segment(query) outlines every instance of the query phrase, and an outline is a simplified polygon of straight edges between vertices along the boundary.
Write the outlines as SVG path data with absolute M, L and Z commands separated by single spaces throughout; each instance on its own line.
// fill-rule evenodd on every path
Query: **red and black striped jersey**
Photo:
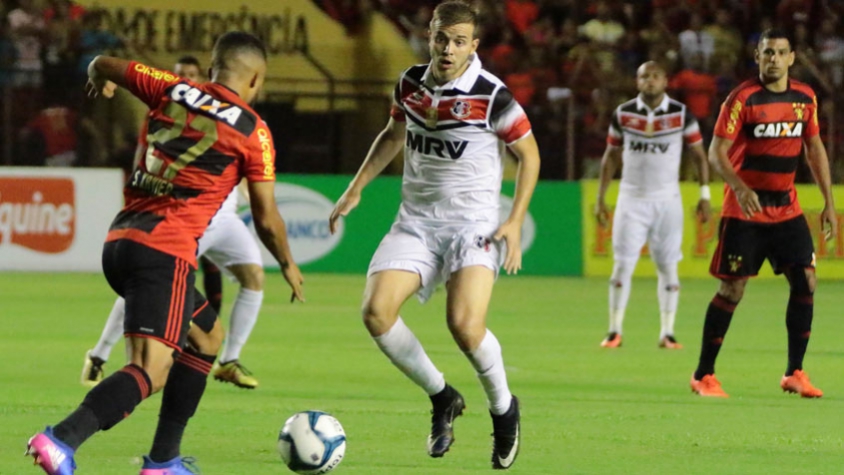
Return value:
M 185 260 L 196 267 L 197 241 L 205 231 L 210 221 L 231 191 L 244 177 L 253 182 L 275 180 L 275 150 L 270 132 L 258 115 L 235 92 L 223 85 L 215 83 L 198 84 L 169 73 L 133 61 L 128 67 L 125 78 L 128 90 L 151 108 L 139 138 L 140 161 L 124 188 L 125 206 L 112 223 L 106 240 L 128 239 Z
M 716 136 L 735 141 L 729 151 L 729 159 L 738 176 L 757 193 L 763 212 L 757 213 L 749 221 L 768 223 L 782 222 L 802 214 L 794 185 L 795 173 L 803 153 L 804 140 L 818 135 L 817 98 L 810 86 L 790 78 L 786 91 L 780 93 L 768 91 L 758 78 L 743 83 L 733 90 L 722 106 L 714 131 Z M 740 207 L 732 189 L 725 185 L 725 196 L 722 216 L 747 220 Z

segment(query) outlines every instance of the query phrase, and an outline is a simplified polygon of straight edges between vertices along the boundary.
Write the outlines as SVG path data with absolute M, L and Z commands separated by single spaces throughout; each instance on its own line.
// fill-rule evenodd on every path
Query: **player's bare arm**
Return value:
M 709 151 L 709 162 L 715 171 L 719 173 L 733 190 L 736 196 L 738 202 L 743 212 L 748 218 L 752 217 L 755 213 L 762 212 L 762 208 L 757 195 L 736 173 L 731 164 L 728 157 L 728 152 L 735 141 L 721 137 L 714 136 Z
M 262 242 L 278 262 L 281 268 L 284 277 L 293 291 L 291 301 L 298 300 L 304 303 L 304 295 L 302 287 L 304 280 L 300 271 L 293 259 L 288 243 L 285 223 L 278 211 L 274 194 L 274 182 L 249 182 L 250 203 L 256 232 Z
M 117 86 L 125 87 L 125 74 L 130 63 L 126 60 L 108 56 L 101 55 L 96 57 L 89 63 L 88 70 L 89 79 L 86 88 L 89 97 L 93 98 L 99 95 L 108 98 L 112 98 Z
M 823 229 L 827 240 L 831 240 L 837 236 L 837 219 L 832 192 L 831 178 L 829 166 L 828 157 L 823 143 L 818 134 L 805 141 L 806 152 L 806 156 L 808 164 L 824 198 L 825 204 L 821 217 Z
M 537 143 L 532 133 L 508 147 L 519 161 L 516 178 L 516 185 L 513 208 L 508 218 L 499 228 L 494 236 L 497 241 L 503 239 L 507 244 L 507 253 L 504 264 L 505 271 L 509 274 L 517 273 L 521 268 L 521 230 L 534 189 L 538 180 L 540 164 L 540 158 Z
M 710 181 L 708 159 L 703 147 L 702 143 L 697 143 L 689 146 L 690 152 L 694 155 L 698 166 L 698 170 L 699 184 L 701 188 L 701 196 L 696 209 L 696 213 L 701 222 L 705 223 L 709 221 L 711 212 L 709 182 Z
M 358 205 L 362 191 L 368 183 L 381 173 L 384 169 L 398 154 L 405 142 L 405 123 L 397 121 L 391 118 L 386 126 L 374 141 L 363 163 L 347 189 L 337 202 L 329 218 L 329 227 L 332 234 L 336 231 L 336 222 L 342 216 L 346 216 Z
M 608 208 L 606 204 L 606 194 L 613 178 L 622 163 L 622 148 L 614 145 L 608 145 L 602 158 L 599 179 L 599 188 L 595 210 L 595 214 L 599 225 L 605 228 L 608 222 L 609 214 Z

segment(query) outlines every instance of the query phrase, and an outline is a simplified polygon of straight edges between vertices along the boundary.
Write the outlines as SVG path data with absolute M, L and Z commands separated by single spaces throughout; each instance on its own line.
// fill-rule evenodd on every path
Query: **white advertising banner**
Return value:
M 102 247 L 111 221 L 122 207 L 123 172 L 118 169 L 92 169 L 13 167 L 0 167 L 0 271 L 100 271 Z

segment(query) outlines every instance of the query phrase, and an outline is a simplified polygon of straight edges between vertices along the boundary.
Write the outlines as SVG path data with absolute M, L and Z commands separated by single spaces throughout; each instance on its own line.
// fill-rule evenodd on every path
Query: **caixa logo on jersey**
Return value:
M 344 227 L 342 219 L 338 221 L 338 228 L 334 236 L 329 232 L 328 219 L 334 207 L 334 203 L 323 195 L 311 189 L 302 186 L 286 183 L 276 183 L 275 188 L 275 195 L 277 207 L 285 222 L 292 254 L 299 265 L 315 261 L 330 253 L 338 245 L 342 238 Z M 263 261 L 267 267 L 277 267 L 276 260 L 261 245 Z M 250 209 L 246 208 L 241 217 L 254 234 L 254 225 Z
M 521 244 L 522 252 L 527 253 L 531 246 L 536 236 L 536 223 L 529 211 L 526 215 L 522 228 Z M 509 216 L 513 207 L 513 201 L 510 197 L 503 195 L 500 196 L 499 218 L 501 223 L 505 222 Z
M 0 179 L 0 247 L 15 245 L 30 249 L 37 252 L 52 254 L 62 253 L 68 250 L 74 241 L 75 229 L 75 193 L 73 180 L 66 178 L 40 178 L 10 177 Z

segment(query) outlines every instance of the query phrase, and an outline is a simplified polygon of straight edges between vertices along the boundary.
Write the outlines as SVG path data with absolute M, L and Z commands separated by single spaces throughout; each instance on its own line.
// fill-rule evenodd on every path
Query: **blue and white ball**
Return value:
M 294 472 L 305 475 L 315 475 L 328 473 L 338 466 L 343 458 L 346 447 L 346 438 L 344 430 L 339 421 L 329 414 L 319 411 L 303 411 L 295 414 L 286 421 L 279 434 L 278 443 L 278 450 L 285 464 Z

